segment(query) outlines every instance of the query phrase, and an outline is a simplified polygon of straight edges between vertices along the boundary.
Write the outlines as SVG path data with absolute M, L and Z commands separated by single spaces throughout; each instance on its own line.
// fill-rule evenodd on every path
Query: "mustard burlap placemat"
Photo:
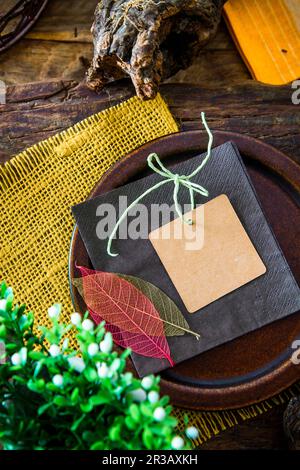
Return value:
M 61 133 L 29 148 L 0 168 L 0 279 L 5 279 L 15 290 L 16 298 L 34 310 L 39 323 L 48 324 L 47 308 L 55 302 L 61 302 L 64 308 L 63 320 L 67 322 L 72 309 L 68 281 L 68 254 L 74 222 L 70 210 L 70 206 L 85 200 L 104 172 L 117 160 L 134 149 L 156 138 L 179 130 L 162 98 L 158 96 L 155 100 L 143 102 L 135 97 L 117 106 L 90 117 Z M 188 412 L 191 424 L 198 426 L 200 432 L 199 445 L 223 430 L 266 411 L 274 405 L 280 404 L 292 395 L 294 391 L 290 390 L 266 402 L 241 410 L 218 412 Z M 181 423 L 185 412 L 176 408 L 175 413 Z

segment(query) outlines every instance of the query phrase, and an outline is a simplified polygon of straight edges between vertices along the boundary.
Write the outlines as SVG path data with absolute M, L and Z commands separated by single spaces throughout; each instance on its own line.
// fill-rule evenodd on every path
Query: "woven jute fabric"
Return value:
M 0 190 L 1 194 L 0 207 L 0 276 L 13 286 L 17 300 L 25 303 L 35 311 L 38 321 L 44 324 L 49 324 L 47 308 L 55 302 L 60 302 L 63 306 L 63 321 L 67 320 L 72 309 L 68 283 L 68 256 L 74 220 L 71 214 L 71 206 L 84 201 L 106 170 L 120 158 L 141 145 L 158 137 L 178 131 L 177 126 L 162 98 L 158 96 L 155 100 L 144 102 L 135 98 L 88 118 L 63 132 L 28 149 L 14 158 L 0 169 Z
M 90 117 L 61 133 L 33 146 L 12 159 L 0 168 L 0 279 L 5 279 L 14 289 L 16 298 L 35 312 L 37 323 L 47 325 L 49 321 L 47 310 L 53 303 L 58 302 L 63 305 L 62 321 L 68 322 L 70 314 L 73 310 L 69 292 L 68 275 L 68 255 L 74 223 L 70 210 L 71 206 L 85 200 L 105 171 L 120 158 L 141 145 L 161 136 L 178 131 L 178 127 L 160 95 L 155 100 L 143 102 L 135 97 L 118 105 Z M 289 398 L 295 391 L 290 390 L 266 402 L 241 410 L 218 412 L 201 412 L 187 411 L 177 408 L 173 411 L 182 427 L 185 413 L 189 416 L 190 424 L 198 427 L 201 435 L 195 444 L 200 444 L 225 429 L 264 412 Z

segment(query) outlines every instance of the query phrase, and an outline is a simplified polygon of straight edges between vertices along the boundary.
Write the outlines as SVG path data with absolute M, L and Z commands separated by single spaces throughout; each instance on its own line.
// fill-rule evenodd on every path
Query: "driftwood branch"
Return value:
M 215 35 L 221 16 L 222 7 L 226 0 L 102 0 L 98 5 L 95 12 L 95 20 L 92 27 L 94 42 L 94 56 L 86 79 L 90 87 L 100 90 L 106 83 L 130 75 L 138 96 L 144 99 L 150 99 L 155 97 L 161 80 L 172 75 L 181 69 L 189 66 L 200 50 Z

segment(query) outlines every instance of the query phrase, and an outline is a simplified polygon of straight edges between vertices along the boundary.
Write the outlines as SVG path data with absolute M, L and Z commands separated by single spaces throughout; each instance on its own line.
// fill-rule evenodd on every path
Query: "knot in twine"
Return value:
M 111 252 L 111 247 L 112 241 L 115 236 L 120 225 L 127 215 L 130 210 L 146 196 L 153 191 L 166 184 L 170 183 L 174 183 L 173 198 L 176 212 L 183 222 L 189 224 L 193 224 L 190 219 L 186 220 L 183 216 L 180 205 L 178 201 L 178 194 L 180 187 L 187 188 L 189 191 L 191 211 L 195 208 L 194 193 L 198 193 L 205 197 L 208 197 L 209 193 L 207 189 L 200 185 L 191 181 L 191 179 L 203 169 L 210 157 L 213 140 L 212 134 L 206 122 L 205 113 L 202 111 L 201 116 L 202 122 L 207 132 L 209 139 L 207 149 L 207 154 L 198 167 L 189 175 L 180 175 L 177 173 L 173 173 L 172 171 L 165 167 L 156 153 L 151 153 L 147 158 L 148 166 L 156 173 L 163 177 L 165 179 L 157 183 L 144 192 L 129 205 L 118 220 L 114 228 L 109 237 L 107 245 L 107 253 L 111 256 L 118 256 L 118 254 Z

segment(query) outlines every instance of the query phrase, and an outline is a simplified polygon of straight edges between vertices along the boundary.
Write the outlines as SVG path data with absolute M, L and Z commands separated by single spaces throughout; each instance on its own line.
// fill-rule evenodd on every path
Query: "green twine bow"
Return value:
M 178 202 L 178 193 L 181 185 L 189 190 L 191 210 L 195 209 L 194 195 L 195 191 L 203 196 L 208 197 L 209 193 L 205 188 L 198 184 L 190 181 L 193 177 L 201 171 L 211 156 L 211 151 L 213 140 L 212 134 L 206 122 L 205 113 L 202 111 L 201 116 L 202 122 L 206 130 L 209 137 L 206 156 L 198 167 L 189 175 L 181 175 L 172 173 L 171 171 L 164 166 L 156 153 L 151 153 L 147 158 L 148 166 L 156 173 L 162 176 L 164 179 L 148 189 L 132 202 L 123 213 L 117 222 L 112 232 L 109 237 L 107 245 L 107 253 L 111 256 L 118 256 L 118 253 L 111 253 L 111 247 L 112 241 L 115 236 L 120 225 L 127 215 L 130 210 L 146 196 L 160 187 L 170 182 L 174 184 L 173 197 L 176 212 L 183 222 L 191 224 L 192 220 L 185 220 Z

